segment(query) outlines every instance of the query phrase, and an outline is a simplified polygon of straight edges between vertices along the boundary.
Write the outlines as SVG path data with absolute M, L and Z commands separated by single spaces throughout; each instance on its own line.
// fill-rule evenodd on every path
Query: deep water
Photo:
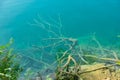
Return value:
M 57 21 L 58 21 L 59 14 L 60 16 L 62 25 L 62 33 L 66 36 L 71 37 L 78 38 L 82 37 L 83 38 L 88 36 L 94 33 L 96 34 L 96 36 L 102 45 L 114 45 L 118 43 L 120 41 L 118 37 L 116 36 L 120 34 L 120 0 L 0 0 L 0 44 L 4 44 L 8 42 L 11 37 L 13 37 L 14 40 L 13 47 L 17 50 L 21 51 L 21 54 L 24 53 L 24 55 L 30 55 L 22 50 L 30 49 L 33 45 L 39 46 L 37 45 L 41 45 L 40 42 L 40 40 L 46 38 L 48 34 L 42 29 L 40 27 L 34 26 L 29 25 L 33 23 L 34 23 L 34 19 L 38 19 L 38 14 L 42 19 L 43 20 L 49 20 L 50 17 Z

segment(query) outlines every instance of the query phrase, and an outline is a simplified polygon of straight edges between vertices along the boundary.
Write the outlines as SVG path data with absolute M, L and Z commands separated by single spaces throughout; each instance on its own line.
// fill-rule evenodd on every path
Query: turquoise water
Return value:
M 12 1 L 7 0 L 5 1 L 0 1 L 0 35 L 1 43 L 7 42 L 9 38 L 12 37 L 15 39 L 16 45 L 20 45 L 19 46 L 22 44 L 27 45 L 28 41 L 30 43 L 28 44 L 33 44 L 38 41 L 39 41 L 39 39 L 44 32 L 44 30 L 42 34 L 39 30 L 38 27 L 32 27 L 27 23 L 32 23 L 33 19 L 36 18 L 37 18 L 38 13 L 45 21 L 47 16 L 57 19 L 58 16 L 56 15 L 60 14 L 61 16 L 63 26 L 64 30 L 63 32 L 67 35 L 69 36 L 78 37 L 88 35 L 95 32 L 99 37 L 104 38 L 108 40 L 112 38 L 116 38 L 116 35 L 119 34 L 120 29 L 120 9 L 120 1 L 118 0 L 98 0 L 100 1 L 94 0 L 91 1 L 87 0 L 74 0 L 76 1 L 70 0 L 65 0 L 67 1 L 61 0 L 51 0 L 53 1 L 45 0 L 31 0 L 27 1 L 11 0 Z
M 51 18 L 55 20 L 56 21 L 58 21 L 59 15 L 60 15 L 62 25 L 62 32 L 64 35 L 65 36 L 72 37 L 80 39 L 85 38 L 83 39 L 88 39 L 86 37 L 94 33 L 96 33 L 96 36 L 102 45 L 111 45 L 118 44 L 116 43 L 120 40 L 116 36 L 120 34 L 120 0 L 20 0 L 22 1 L 16 0 L 1 0 L 0 3 L 0 44 L 4 44 L 8 42 L 11 37 L 13 37 L 14 41 L 13 47 L 14 47 L 16 51 L 21 51 L 21 55 L 22 53 L 26 56 L 33 52 L 34 53 L 35 51 L 30 50 L 31 52 L 26 51 L 30 49 L 31 49 L 33 45 L 36 46 L 37 46 L 41 45 L 40 40 L 45 38 L 49 36 L 48 35 L 45 30 L 44 30 L 40 27 L 36 26 L 32 26 L 30 25 L 35 22 L 33 21 L 36 19 L 42 18 L 41 22 L 45 20 L 51 22 Z M 39 53 L 39 51 L 37 52 L 36 50 L 36 53 Z

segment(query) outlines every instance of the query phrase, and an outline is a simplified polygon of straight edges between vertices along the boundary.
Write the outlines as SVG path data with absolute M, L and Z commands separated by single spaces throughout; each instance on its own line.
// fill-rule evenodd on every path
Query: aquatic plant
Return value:
M 3 80 L 17 80 L 19 76 L 21 71 L 22 71 L 22 67 L 21 69 L 19 62 L 16 61 L 17 56 L 13 54 L 12 53 L 13 49 L 9 48 L 13 41 L 13 39 L 10 39 L 9 43 L 5 45 L 1 46 L 0 47 L 0 79 Z

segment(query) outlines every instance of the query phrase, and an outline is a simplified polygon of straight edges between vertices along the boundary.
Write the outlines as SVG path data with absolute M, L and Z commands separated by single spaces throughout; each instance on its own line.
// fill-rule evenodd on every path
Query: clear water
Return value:
M 58 20 L 58 16 L 60 13 L 61 21 L 63 26 L 62 29 L 62 33 L 66 36 L 77 38 L 81 38 L 79 37 L 85 38 L 95 32 L 98 39 L 102 45 L 112 45 L 116 44 L 120 41 L 117 37 L 120 33 L 120 0 L 1 0 L 0 3 L 0 44 L 4 44 L 8 42 L 9 40 L 9 38 L 13 37 L 14 38 L 14 42 L 13 47 L 17 50 L 21 51 L 21 54 L 28 55 L 30 54 L 28 53 L 23 52 L 26 51 L 29 47 L 29 49 L 34 45 L 36 46 L 41 45 L 40 42 L 40 40 L 45 38 L 48 34 L 42 29 L 39 27 L 29 25 L 32 23 L 34 23 L 34 19 L 38 19 L 38 15 L 43 19 L 41 20 L 46 20 L 50 21 L 49 19 L 50 17 L 57 21 Z
M 21 45 L 21 43 L 26 45 L 28 41 L 33 44 L 37 41 L 39 41 L 39 37 L 41 37 L 41 34 L 44 34 L 44 32 L 42 33 L 35 27 L 31 27 L 31 26 L 27 24 L 32 22 L 35 17 L 36 19 L 38 14 L 45 20 L 46 20 L 46 16 L 52 17 L 57 19 L 58 16 L 56 15 L 60 14 L 61 16 L 63 27 L 67 35 L 71 36 L 76 37 L 87 35 L 91 33 L 96 32 L 96 35 L 100 36 L 102 38 L 108 39 L 115 38 L 118 33 L 119 35 L 120 21 L 120 1 L 118 0 L 91 0 L 93 1 L 85 0 L 74 0 L 76 1 L 70 0 L 51 0 L 53 1 L 45 0 L 34 0 L 24 1 L 14 0 L 8 1 L 10 0 L 6 0 L 4 1 L 0 1 L 0 36 L 1 42 L 8 41 L 9 38 L 12 37 L 15 39 L 16 45 Z

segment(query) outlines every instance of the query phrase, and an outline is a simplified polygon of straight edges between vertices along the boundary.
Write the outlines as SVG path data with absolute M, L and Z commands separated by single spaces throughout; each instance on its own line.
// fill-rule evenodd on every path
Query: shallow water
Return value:
M 64 36 L 73 37 L 78 39 L 82 41 L 79 43 L 87 43 L 90 36 L 95 33 L 97 38 L 103 46 L 104 45 L 117 45 L 120 39 L 116 36 L 120 34 L 120 0 L 51 0 L 53 1 L 47 0 L 27 0 L 29 1 L 21 0 L 23 1 L 15 0 L 1 0 L 0 3 L 0 44 L 4 44 L 8 42 L 11 37 L 13 37 L 14 41 L 13 46 L 14 47 L 16 51 L 20 51 L 20 54 L 24 54 L 25 56 L 29 55 L 33 56 L 34 55 L 29 53 L 39 53 L 39 49 L 38 51 L 35 51 L 30 49 L 34 46 L 38 46 L 43 45 L 45 44 L 41 44 L 40 40 L 51 36 L 54 35 L 50 33 L 48 34 L 47 35 L 46 31 L 39 26 L 36 26 L 30 25 L 35 23 L 35 19 L 37 19 L 40 23 L 46 21 L 56 25 L 56 21 L 58 22 L 60 16 L 62 27 L 62 33 Z M 53 27 L 53 31 L 57 32 L 57 31 L 56 27 L 55 30 Z M 37 54 L 37 56 L 41 56 L 43 54 Z M 46 51 L 46 53 L 47 57 L 48 56 L 52 54 L 47 55 L 48 54 Z

